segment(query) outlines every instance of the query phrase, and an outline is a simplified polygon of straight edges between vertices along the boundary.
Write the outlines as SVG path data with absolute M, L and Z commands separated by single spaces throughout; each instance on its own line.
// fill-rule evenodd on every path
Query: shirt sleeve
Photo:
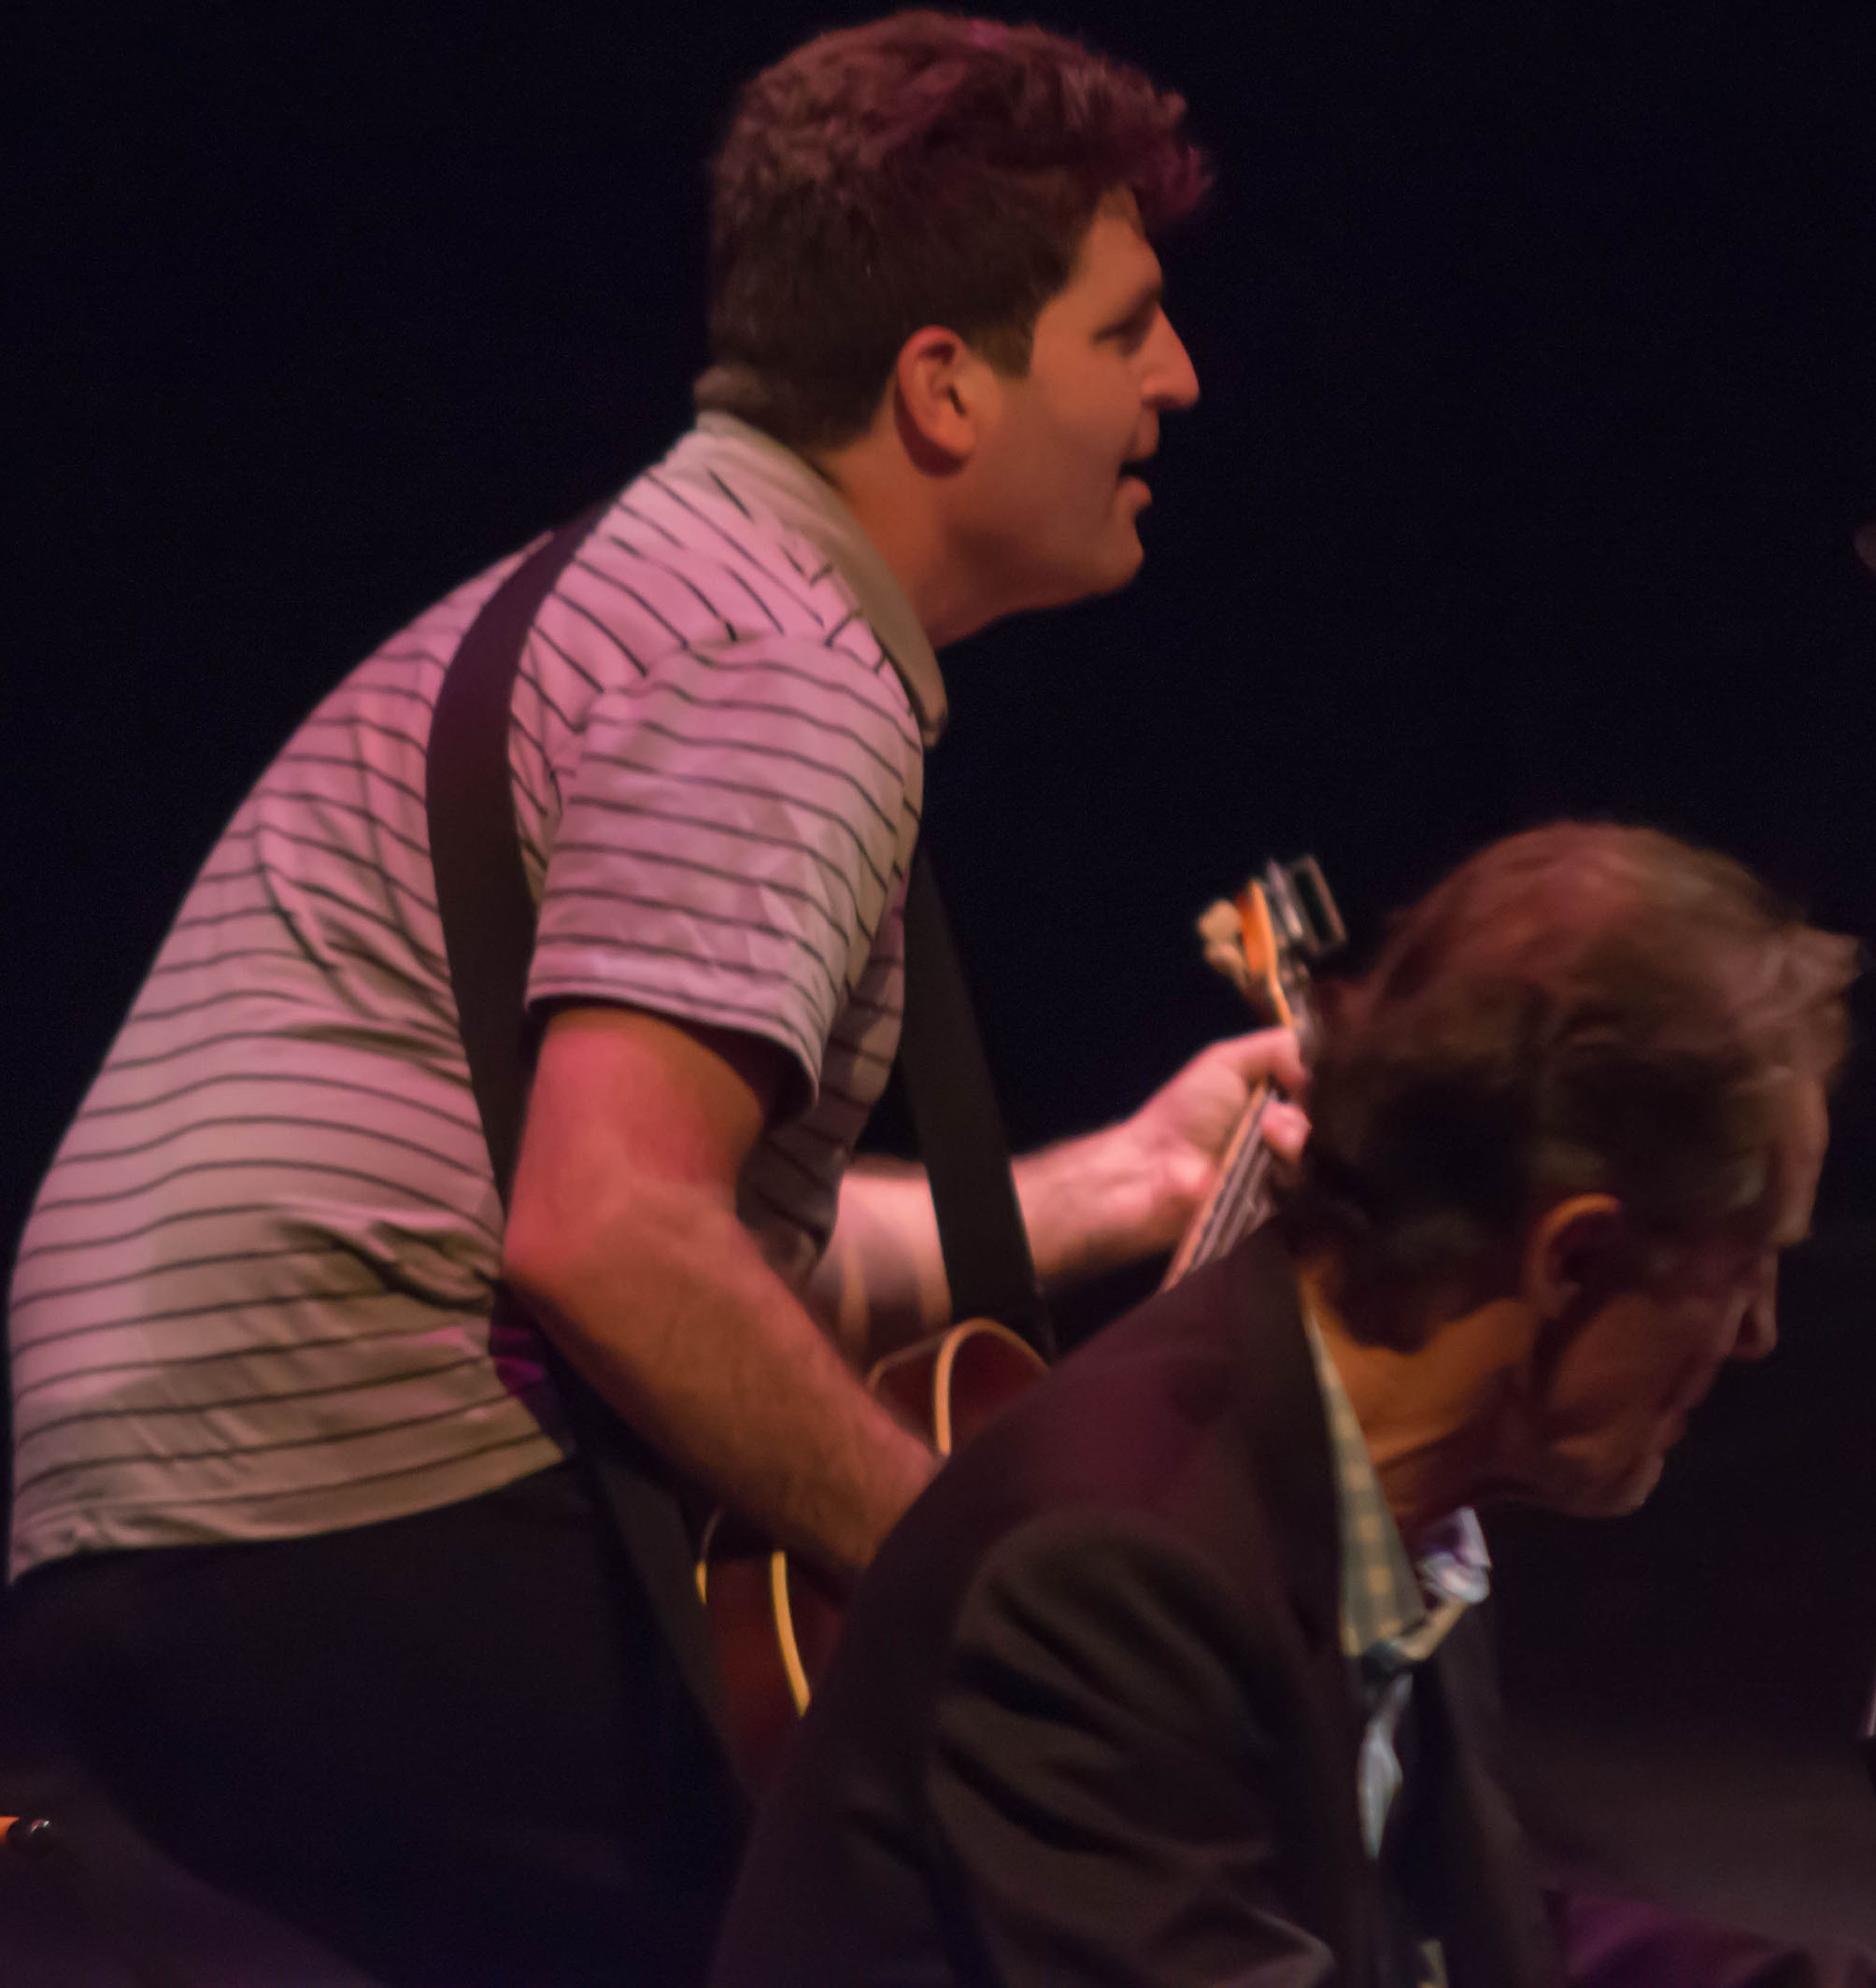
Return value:
M 922 752 L 906 696 L 895 674 L 833 648 L 779 638 L 667 656 L 644 676 L 594 701 L 545 874 L 529 1001 L 593 1000 L 636 1005 L 681 1019 L 745 1030 L 778 1044 L 799 1067 L 810 1100 L 820 1083 L 823 1050 L 843 1004 L 862 974 L 917 837 Z
M 975 1946 L 973 1978 L 1017 1988 L 1045 1983 L 1163 1988 L 1329 1988 L 1338 1974 L 1332 1950 L 1303 1923 L 1292 1879 L 1298 1865 L 1293 1762 L 1280 1735 L 1308 1721 L 1280 1683 L 1282 1667 L 1230 1594 L 1187 1548 L 1115 1520 L 1078 1518 L 1034 1525 L 1009 1537 L 984 1565 L 961 1612 L 935 1720 L 926 1790 L 952 1894 L 948 1921 Z

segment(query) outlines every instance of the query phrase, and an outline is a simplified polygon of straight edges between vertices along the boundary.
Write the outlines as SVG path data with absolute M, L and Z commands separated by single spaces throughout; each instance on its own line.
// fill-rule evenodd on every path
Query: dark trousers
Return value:
M 162 1852 L 219 1889 L 263 1906 L 395 1988 L 576 1988 L 588 1982 L 676 1988 L 701 1980 L 745 1825 L 742 1798 L 652 1629 L 642 1595 L 569 1467 L 447 1509 L 352 1530 L 277 1542 L 161 1549 L 83 1556 L 29 1574 L 16 1590 L 6 1639 L 6 1688 L 15 1707 L 56 1724 L 91 1778 Z

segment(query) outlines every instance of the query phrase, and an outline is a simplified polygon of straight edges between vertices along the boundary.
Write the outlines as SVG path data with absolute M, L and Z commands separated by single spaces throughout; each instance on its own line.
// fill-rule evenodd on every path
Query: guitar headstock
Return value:
M 1198 921 L 1207 961 L 1234 984 L 1265 1025 L 1295 1028 L 1307 1058 L 1312 1022 L 1307 992 L 1313 967 L 1345 943 L 1345 929 L 1316 859 L 1305 855 L 1287 863 L 1272 860 L 1232 899 L 1214 902 Z

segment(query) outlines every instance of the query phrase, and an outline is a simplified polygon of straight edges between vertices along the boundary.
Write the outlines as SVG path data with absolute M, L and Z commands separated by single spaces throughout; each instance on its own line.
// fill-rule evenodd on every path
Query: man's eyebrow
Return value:
M 1162 275 L 1157 275 L 1143 283 L 1111 317 L 1108 322 L 1115 327 L 1126 326 L 1161 305 L 1164 293 L 1164 279 Z

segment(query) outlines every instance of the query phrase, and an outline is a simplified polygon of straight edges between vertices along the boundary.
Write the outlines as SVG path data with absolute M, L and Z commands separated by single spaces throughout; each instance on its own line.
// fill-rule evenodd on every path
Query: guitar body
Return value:
M 831 1660 L 842 1624 L 845 1601 L 833 1584 L 720 1512 L 705 1532 L 697 1579 L 709 1618 L 725 1687 L 732 1735 L 740 1765 L 754 1787 L 766 1786 L 782 1749 Z M 945 1456 L 970 1439 L 995 1413 L 1042 1376 L 1045 1363 L 1024 1341 L 993 1321 L 974 1319 L 885 1357 L 868 1376 L 869 1387 Z

